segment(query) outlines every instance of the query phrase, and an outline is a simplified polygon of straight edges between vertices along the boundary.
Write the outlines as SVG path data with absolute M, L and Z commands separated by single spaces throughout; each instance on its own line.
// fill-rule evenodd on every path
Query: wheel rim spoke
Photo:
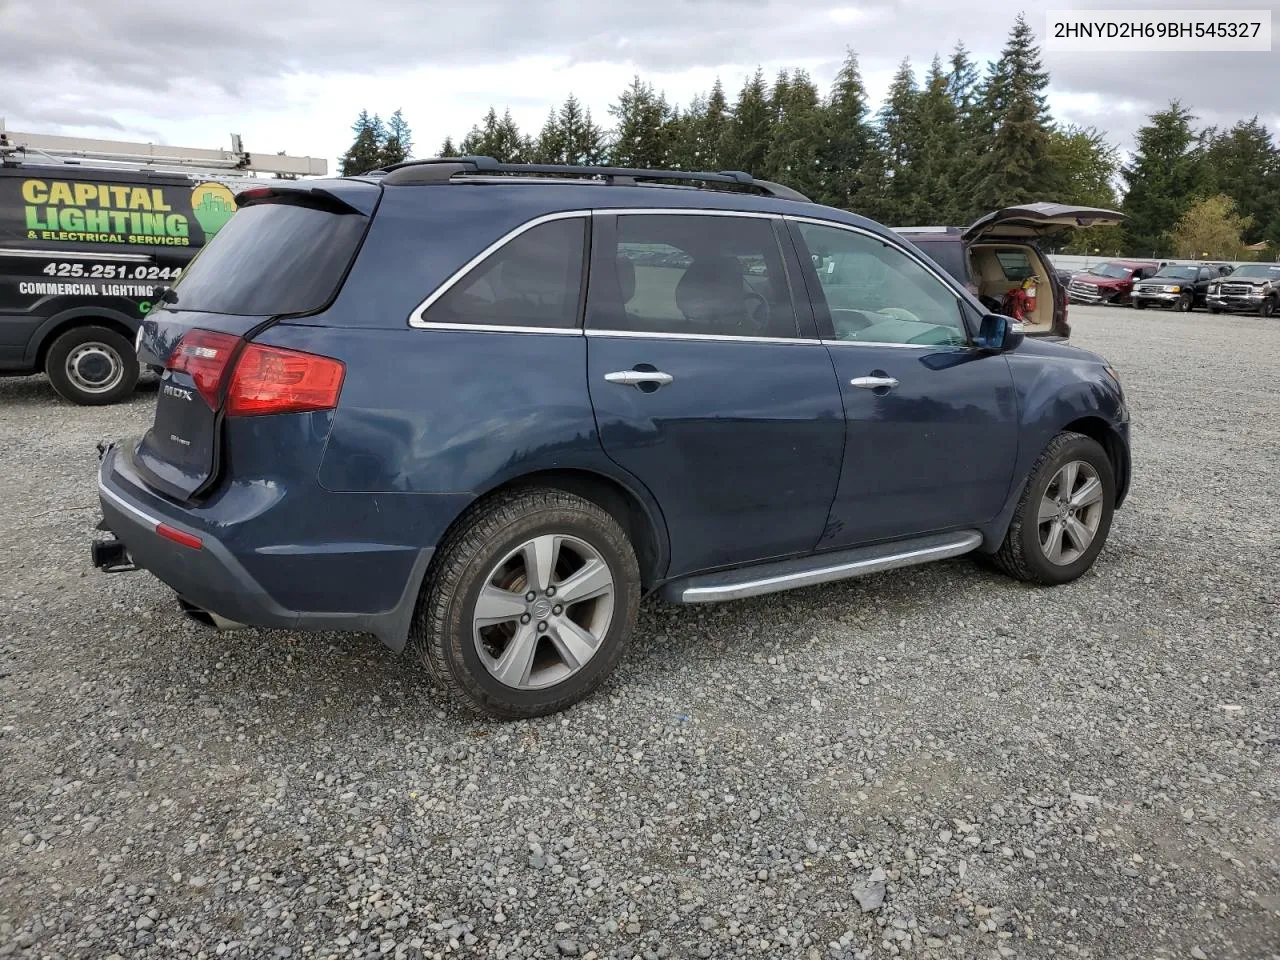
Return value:
M 1058 493 L 1060 499 L 1069 499 L 1073 493 L 1078 475 L 1078 462 L 1072 461 L 1064 466 L 1060 472 L 1059 477 Z
M 1061 563 L 1064 523 L 1059 519 L 1055 519 L 1051 522 L 1047 538 L 1043 543 L 1043 547 L 1046 557 L 1054 563 Z
M 520 627 L 511 638 L 501 656 L 493 666 L 492 673 L 502 683 L 515 687 L 522 687 L 528 683 L 538 643 L 538 635 L 531 623 Z
M 535 538 L 524 545 L 523 552 L 527 583 L 533 589 L 544 592 L 550 584 L 559 551 L 559 539 L 552 535 L 543 535 Z
M 1102 499 L 1102 483 L 1097 477 L 1089 477 L 1070 497 L 1070 506 L 1076 509 L 1080 509 L 1098 502 Z
M 519 619 L 525 612 L 526 606 L 523 596 L 488 583 L 483 589 L 477 601 L 475 611 L 475 623 L 477 627 L 484 627 Z
M 1060 511 L 1058 503 L 1053 499 L 1047 495 L 1041 499 L 1038 514 L 1038 522 L 1043 523 L 1050 521 L 1057 518 Z
M 549 636 L 557 651 L 571 669 L 578 669 L 594 656 L 599 644 L 599 639 L 588 631 L 564 617 L 549 632 Z
M 1074 544 L 1079 553 L 1086 552 L 1093 539 L 1093 534 L 1087 527 L 1074 517 L 1069 517 L 1065 522 L 1065 531 Z
M 612 577 L 608 568 L 602 561 L 590 560 L 577 571 L 557 585 L 557 597 L 566 605 L 577 603 L 599 596 L 611 590 L 613 585 Z

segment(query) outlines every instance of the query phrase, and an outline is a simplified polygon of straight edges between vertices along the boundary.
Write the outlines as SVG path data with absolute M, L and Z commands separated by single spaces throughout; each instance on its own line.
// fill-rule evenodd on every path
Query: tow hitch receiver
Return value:
M 93 565 L 107 573 L 130 572 L 138 569 L 129 556 L 126 545 L 118 539 L 112 538 L 108 539 L 94 540 L 91 544 L 91 553 Z

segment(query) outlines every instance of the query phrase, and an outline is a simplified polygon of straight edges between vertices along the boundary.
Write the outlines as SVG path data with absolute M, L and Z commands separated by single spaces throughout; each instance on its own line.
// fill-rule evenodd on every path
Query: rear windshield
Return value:
M 340 214 L 289 203 L 261 203 L 241 208 L 192 262 L 174 288 L 177 306 L 183 310 L 228 314 L 263 316 L 311 312 L 325 305 L 335 293 L 363 235 L 368 219 L 357 214 Z

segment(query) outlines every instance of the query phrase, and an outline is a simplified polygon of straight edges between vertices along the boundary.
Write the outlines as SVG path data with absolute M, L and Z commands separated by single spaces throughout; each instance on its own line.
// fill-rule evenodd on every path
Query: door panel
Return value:
M 785 343 L 622 336 L 588 336 L 588 377 L 601 440 L 608 455 L 647 486 L 665 514 L 671 545 L 671 575 L 811 551 L 822 533 L 839 473 L 845 429 L 839 394 L 827 353 L 820 343 Z M 663 386 L 609 382 L 607 374 L 647 369 L 668 374 L 673 379 Z
M 1002 355 L 982 354 L 965 347 L 923 349 L 832 343 L 830 351 L 844 395 L 848 430 L 840 484 L 819 549 L 836 548 L 982 523 L 995 516 L 1007 497 L 1017 450 L 1017 405 L 1007 361 Z M 898 380 L 894 387 L 852 387 L 851 380 L 868 377 Z
M 1017 450 L 1018 411 L 1007 359 L 972 348 L 964 309 L 953 286 L 897 242 L 856 229 L 798 219 L 792 223 L 792 239 L 801 251 L 805 282 L 813 300 L 816 323 L 826 340 L 843 397 L 846 422 L 846 442 L 837 493 L 818 549 L 832 549 L 980 524 L 995 516 L 1007 497 Z
M 840 393 L 828 352 L 817 339 L 801 337 L 792 290 L 805 291 L 792 256 L 783 256 L 776 217 L 659 211 L 595 216 L 587 306 L 588 380 L 604 452 L 648 487 L 664 513 L 671 545 L 670 576 L 812 551 L 821 535 L 840 471 L 845 429 Z M 807 302 L 801 316 L 811 322 Z

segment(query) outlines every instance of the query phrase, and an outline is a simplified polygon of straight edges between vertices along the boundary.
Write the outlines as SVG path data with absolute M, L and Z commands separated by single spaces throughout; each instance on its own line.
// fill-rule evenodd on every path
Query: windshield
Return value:
M 1280 280 L 1280 264 L 1258 264 L 1254 265 L 1245 265 L 1238 267 L 1229 275 L 1233 278 L 1243 277 L 1254 279 L 1265 279 Z
M 1188 266 L 1169 266 L 1161 269 L 1155 276 L 1155 278 L 1166 278 L 1184 280 L 1195 280 L 1197 276 L 1197 268 Z
M 1087 271 L 1089 274 L 1103 277 L 1123 279 L 1130 277 L 1131 269 L 1112 263 L 1102 263 L 1094 266 Z

